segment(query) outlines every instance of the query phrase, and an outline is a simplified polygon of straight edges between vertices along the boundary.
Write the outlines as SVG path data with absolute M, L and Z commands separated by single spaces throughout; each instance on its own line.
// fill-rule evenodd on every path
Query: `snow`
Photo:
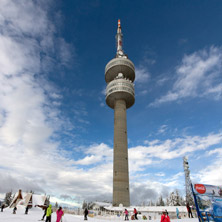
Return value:
M 29 210 L 28 215 L 24 214 L 25 210 L 25 206 L 19 206 L 17 211 L 16 214 L 12 214 L 13 209 L 12 208 L 8 208 L 4 209 L 4 212 L 0 212 L 0 221 L 3 222 L 35 222 L 41 219 L 44 212 L 44 211 L 38 208 L 34 208 Z M 110 216 L 103 216 L 105 217 L 99 216 L 101 217 L 88 217 L 88 221 L 91 222 L 100 222 L 115 221 L 119 222 L 120 221 L 124 221 L 124 217 Z M 65 214 L 63 217 L 63 222 L 82 222 L 83 220 L 83 215 L 79 215 Z M 171 222 L 198 222 L 198 218 L 191 218 L 193 219 L 187 218 L 183 218 L 185 219 L 179 219 L 171 220 Z M 138 221 L 149 222 L 160 222 L 160 220 L 143 220 L 139 219 Z M 56 220 L 56 214 L 55 211 L 52 215 L 52 220 L 50 221 L 55 222 Z

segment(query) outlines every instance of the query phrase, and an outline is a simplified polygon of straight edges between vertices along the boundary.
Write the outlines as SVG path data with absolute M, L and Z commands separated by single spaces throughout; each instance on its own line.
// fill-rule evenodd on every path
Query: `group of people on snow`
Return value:
M 137 211 L 135 207 L 133 213 L 134 211 L 134 216 L 133 214 L 131 219 L 133 219 L 138 220 L 137 216 L 138 212 Z M 126 208 L 124 212 L 125 216 L 125 220 L 129 220 L 128 215 L 129 217 L 129 213 L 127 209 Z
M 53 212 L 52 207 L 52 206 L 50 203 L 49 206 L 44 208 L 43 207 L 44 213 L 42 220 L 44 220 L 45 215 L 46 217 L 46 221 L 44 222 L 51 222 L 51 216 Z M 60 222 L 62 221 L 62 217 L 64 214 L 64 210 L 63 212 L 62 207 L 59 207 L 59 208 L 56 212 L 57 217 L 56 222 Z
M 168 214 L 167 210 L 163 211 L 162 213 L 160 222 L 170 222 L 170 218 Z M 190 217 L 193 218 L 191 207 L 190 208 L 189 203 L 186 204 L 186 205 L 188 213 L 189 219 Z M 134 213 L 131 218 L 132 220 L 136 219 L 134 220 L 138 220 L 137 216 L 138 212 L 137 211 L 135 207 L 133 213 Z M 129 220 L 129 213 L 127 209 L 126 208 L 124 212 L 125 216 L 125 220 Z M 176 208 L 177 210 L 177 217 L 180 218 L 179 216 L 179 212 L 178 208 Z
M 43 216 L 41 220 L 44 221 L 45 216 L 46 218 L 45 222 L 51 222 L 51 216 L 53 212 L 51 203 L 48 207 L 46 206 L 45 206 L 41 208 L 45 211 L 44 212 Z M 170 222 L 170 218 L 168 214 L 167 210 L 163 211 L 162 213 L 160 222 Z M 64 214 L 64 210 L 63 212 L 62 207 L 59 207 L 59 208 L 56 212 L 57 217 L 56 222 L 62 222 L 62 217 Z M 190 217 L 194 218 L 193 217 L 192 213 L 191 208 L 189 205 L 189 203 L 188 202 L 186 206 L 187 208 L 189 219 Z M 138 212 L 135 207 L 133 211 L 133 213 L 134 213 L 131 218 L 133 220 L 138 220 L 137 213 L 138 215 Z M 124 212 L 125 216 L 125 220 L 129 220 L 129 213 L 127 209 L 126 208 Z M 87 220 L 88 212 L 89 212 L 87 208 L 85 208 L 84 213 L 84 220 Z M 17 209 L 16 205 L 13 210 L 13 214 L 15 214 L 17 210 Z M 25 212 L 25 214 L 28 214 L 29 206 L 27 206 Z M 5 206 L 3 204 L 1 207 L 1 211 L 2 213 Z M 179 212 L 178 213 L 179 215 Z
M 161 221 L 159 222 L 170 222 L 170 218 L 166 209 L 164 212 L 163 210 L 161 217 Z M 136 208 L 134 208 L 133 213 L 134 213 L 131 218 L 133 220 L 138 220 L 138 216 L 137 218 L 138 210 L 137 212 Z M 129 213 L 127 209 L 126 208 L 124 212 L 125 216 L 125 220 L 129 220 Z

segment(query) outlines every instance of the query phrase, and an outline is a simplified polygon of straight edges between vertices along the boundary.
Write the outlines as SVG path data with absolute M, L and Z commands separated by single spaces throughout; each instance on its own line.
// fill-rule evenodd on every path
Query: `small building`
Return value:
M 113 204 L 105 202 L 104 202 L 93 202 L 91 206 L 92 210 L 100 212 L 98 211 L 105 211 L 105 207 L 109 207 Z

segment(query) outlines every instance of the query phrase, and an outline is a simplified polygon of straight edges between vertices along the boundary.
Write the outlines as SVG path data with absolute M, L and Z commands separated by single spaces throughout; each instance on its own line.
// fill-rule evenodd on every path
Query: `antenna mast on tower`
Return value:
M 188 160 L 188 159 L 189 158 L 185 157 L 183 159 L 183 164 L 185 176 L 185 180 L 186 196 L 186 203 L 189 203 L 189 205 L 194 205 L 194 203 L 191 187 L 190 171 L 189 169 Z

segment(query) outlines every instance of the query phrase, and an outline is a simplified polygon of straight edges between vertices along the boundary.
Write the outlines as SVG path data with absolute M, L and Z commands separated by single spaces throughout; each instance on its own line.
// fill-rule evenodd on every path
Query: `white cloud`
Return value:
M 206 150 L 212 146 L 220 144 L 222 139 L 222 133 L 217 134 L 210 134 L 206 137 L 192 136 L 187 136 L 185 137 L 172 139 L 172 140 L 168 139 L 164 141 L 159 141 L 155 140 L 147 143 L 151 145 L 145 146 L 140 146 L 134 147 L 129 149 L 129 158 L 130 162 L 129 163 L 130 171 L 133 172 L 144 170 L 145 165 L 150 165 L 158 161 L 165 160 L 169 160 L 184 156 L 201 150 Z
M 217 154 L 222 157 L 222 148 L 218 148 L 213 150 L 212 150 L 208 152 L 208 155 Z
M 157 173 L 154 175 L 161 177 L 165 176 L 165 173 L 159 172 L 161 173 Z
M 162 134 L 165 133 L 168 128 L 168 126 L 167 125 L 163 125 L 159 128 L 158 133 L 158 134 Z
M 210 87 L 211 88 L 208 88 L 204 94 L 205 95 L 210 95 L 210 94 L 214 95 L 215 100 L 220 100 L 218 99 L 222 98 L 222 84 L 218 84 L 218 85 Z
M 145 139 L 144 144 L 147 144 L 151 146 L 156 144 L 160 142 L 159 140 L 148 141 L 146 140 Z
M 199 183 L 209 184 L 216 185 L 221 185 L 222 183 L 222 176 L 221 178 L 222 170 L 222 164 L 221 166 L 222 158 L 222 147 L 214 149 L 210 151 L 209 151 L 208 155 L 211 156 L 214 154 L 215 154 L 214 156 L 216 157 L 212 163 L 208 165 L 197 174 L 194 175 L 194 182 Z M 211 160 L 211 157 L 210 158 Z
M 75 161 L 75 164 L 85 165 L 89 165 L 94 164 L 94 165 L 103 162 L 103 163 L 107 162 L 111 163 L 112 159 L 112 155 L 113 155 L 112 149 L 107 146 L 106 144 L 102 143 L 100 144 L 95 144 L 90 146 L 89 148 L 85 149 L 85 154 L 88 156 L 86 156 L 82 159 L 77 160 L 79 161 Z
M 48 51 L 41 44 L 38 39 L 53 38 L 53 33 L 49 28 L 52 26 L 48 20 L 46 12 L 42 9 L 40 5 L 35 4 L 31 1 L 20 1 L 19 3 L 15 1 L 6 1 L 2 0 L 0 4 L 0 13 L 2 16 L 0 21 L 1 25 L 0 47 L 0 85 L 2 86 L 0 90 L 0 98 L 1 102 L 0 109 L 1 116 L 0 139 L 0 143 L 9 146 L 22 146 L 25 152 L 41 152 L 47 147 L 55 147 L 49 144 L 49 139 L 53 132 L 52 126 L 53 122 L 52 114 L 57 112 L 50 103 L 49 99 L 46 95 L 47 82 L 44 82 L 36 77 L 40 74 L 41 64 L 40 51 Z M 52 88 L 51 94 L 55 94 L 55 90 Z M 33 25 L 33 21 L 38 21 L 36 25 Z
M 87 156 L 80 160 L 76 161 L 75 160 L 75 164 L 83 165 L 87 165 L 94 164 L 101 161 L 101 156 L 100 156 L 90 155 L 92 156 Z
M 170 102 L 179 100 L 183 98 L 192 97 L 192 98 L 197 97 L 209 97 L 216 100 L 220 100 L 222 93 L 222 89 L 221 85 L 222 85 L 221 73 L 222 63 L 221 64 L 222 58 L 222 52 L 221 47 L 215 47 L 213 46 L 208 50 L 205 49 L 194 53 L 190 55 L 185 55 L 180 65 L 176 69 L 177 78 L 171 90 L 169 90 L 167 94 L 154 101 L 150 106 L 157 106 L 161 104 L 166 102 Z
M 168 77 L 164 76 L 163 77 L 161 76 L 162 77 L 157 80 L 157 85 L 161 86 L 165 84 L 169 79 Z
M 144 83 L 148 81 L 150 77 L 150 73 L 149 72 L 145 66 L 138 66 L 140 67 L 136 67 L 136 72 L 135 70 L 136 74 L 136 77 L 135 82 L 140 83 Z
M 37 191 L 50 190 L 56 177 L 56 172 L 53 172 L 56 166 L 62 170 L 64 166 L 72 164 L 67 158 L 64 165 L 64 158 L 55 154 L 59 144 L 52 141 L 52 137 L 61 126 L 62 120 L 59 119 L 58 100 L 62 98 L 59 92 L 43 77 L 47 74 L 45 68 L 45 62 L 41 57 L 42 53 L 50 58 L 52 52 L 56 50 L 53 42 L 57 41 L 54 35 L 54 26 L 47 17 L 47 12 L 48 2 L 44 1 L 43 8 L 40 1 L 17 1 L 1 0 L 0 5 L 0 86 L 0 151 L 2 155 L 0 157 L 0 174 L 4 174 L 4 181 L 8 189 L 17 189 L 20 187 L 23 189 L 36 189 Z M 61 64 L 68 62 L 68 54 L 63 51 L 60 58 Z M 32 181 L 34 176 L 35 182 Z M 47 182 L 48 179 L 52 181 Z

